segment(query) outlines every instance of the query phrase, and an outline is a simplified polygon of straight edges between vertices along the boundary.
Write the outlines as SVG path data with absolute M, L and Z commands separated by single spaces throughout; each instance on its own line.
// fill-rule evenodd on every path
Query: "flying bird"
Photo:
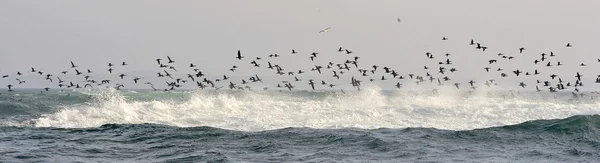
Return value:
M 327 28 L 319 31 L 319 33 L 329 32 L 328 31 L 329 29 L 330 31 L 331 27 L 329 27 Z

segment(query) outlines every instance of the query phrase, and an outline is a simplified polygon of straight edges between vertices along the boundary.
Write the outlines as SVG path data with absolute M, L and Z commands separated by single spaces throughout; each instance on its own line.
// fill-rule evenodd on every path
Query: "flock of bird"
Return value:
M 283 55 L 271 54 L 266 58 L 245 56 L 240 50 L 230 56 L 238 61 L 238 65 L 232 65 L 230 69 L 230 75 L 243 66 L 270 70 L 277 76 L 283 76 L 289 80 L 278 81 L 271 86 L 281 90 L 295 90 L 297 85 L 307 84 L 311 90 L 315 90 L 319 87 L 324 87 L 328 89 L 338 89 L 336 84 L 345 83 L 340 77 L 344 76 L 348 79 L 347 83 L 355 89 L 359 90 L 363 81 L 373 82 L 377 80 L 392 80 L 395 88 L 402 89 L 403 83 L 412 82 L 417 84 L 429 82 L 437 86 L 448 84 L 458 89 L 465 87 L 475 92 L 480 82 L 484 86 L 490 87 L 498 85 L 498 79 L 491 79 L 483 81 L 477 81 L 471 80 L 467 83 L 453 82 L 449 74 L 456 73 L 458 69 L 451 67 L 453 62 L 449 53 L 442 55 L 443 59 L 438 59 L 430 52 L 424 53 L 428 60 L 435 60 L 435 66 L 423 66 L 424 72 L 418 73 L 401 74 L 397 71 L 389 67 L 376 65 L 362 66 L 358 56 L 354 56 L 351 50 L 340 47 L 336 50 L 340 56 L 335 58 L 347 58 L 336 62 L 331 61 L 326 64 L 311 66 L 310 70 L 288 70 L 281 65 L 274 63 Z M 189 84 L 201 89 L 214 89 L 218 90 L 226 86 L 232 90 L 250 90 L 253 83 L 264 82 L 258 74 L 249 75 L 245 74 L 239 75 L 248 77 L 235 81 L 226 75 L 216 75 L 221 77 L 209 79 L 204 72 L 197 68 L 195 64 L 191 63 L 187 67 L 190 73 L 177 77 L 178 68 L 174 66 L 176 61 L 168 57 L 155 59 L 156 65 L 160 69 L 156 77 L 163 79 L 165 83 L 153 83 L 144 78 L 126 75 L 115 71 L 116 66 L 129 66 L 125 61 L 118 64 L 108 63 L 106 71 L 121 80 L 116 82 L 108 79 L 97 79 L 93 77 L 94 71 L 81 68 L 72 60 L 68 66 L 71 70 L 63 71 L 57 74 L 46 73 L 32 67 L 28 73 L 39 75 L 40 79 L 55 84 L 59 88 L 75 89 L 101 87 L 112 87 L 118 90 L 125 87 L 124 80 L 129 80 L 136 84 L 143 84 L 155 91 L 170 91 L 180 88 L 184 85 Z M 554 74 L 548 74 L 539 78 L 534 85 L 536 91 L 544 91 L 555 92 L 565 90 L 571 90 L 579 93 L 579 88 L 583 87 L 582 75 L 577 71 L 573 76 L 572 81 L 567 81 Z M 497 78 L 503 78 L 514 75 L 516 77 L 533 75 L 538 76 L 543 74 L 536 69 L 530 72 L 524 72 L 520 70 L 505 70 L 498 67 L 492 68 L 500 59 L 511 60 L 515 57 L 500 53 L 494 58 L 485 63 L 489 65 L 481 70 L 490 73 L 498 73 Z M 12 92 L 20 85 L 27 82 L 18 78 L 26 72 L 15 72 L 1 76 L 0 81 L 4 80 L 10 82 L 7 86 L 8 92 Z M 552 52 L 540 53 L 540 58 L 532 61 L 534 65 L 542 64 L 548 67 L 564 65 L 559 61 L 554 61 L 550 58 L 557 56 Z M 318 60 L 320 55 L 316 52 L 301 54 L 292 48 L 288 55 L 304 56 L 311 61 Z M 470 42 L 465 41 L 465 45 L 484 52 L 489 48 L 471 39 Z M 329 82 L 323 80 L 319 82 L 313 79 L 302 80 L 304 73 L 313 73 L 313 75 L 321 75 L 323 79 L 328 78 Z M 80 77 L 83 81 L 65 81 L 60 77 L 72 74 Z M 524 82 L 520 82 L 518 86 L 526 89 L 530 86 Z M 515 48 L 515 52 L 524 53 L 526 48 Z M 599 74 L 594 83 L 600 83 L 600 76 Z M 49 91 L 51 87 L 46 87 L 41 91 Z M 572 48 L 571 44 L 567 43 L 565 48 Z M 441 41 L 448 41 L 447 37 L 442 37 Z M 263 87 L 264 91 L 270 87 Z M 320 31 L 325 32 L 330 28 Z M 586 66 L 583 62 L 580 66 Z

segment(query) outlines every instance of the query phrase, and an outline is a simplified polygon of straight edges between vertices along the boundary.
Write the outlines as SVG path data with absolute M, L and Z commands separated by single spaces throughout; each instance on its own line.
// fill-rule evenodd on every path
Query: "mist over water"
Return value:
M 516 124 L 531 120 L 564 118 L 575 115 L 596 114 L 600 112 L 600 103 L 592 99 L 573 101 L 569 94 L 563 94 L 559 97 L 545 93 L 526 92 L 478 93 L 457 92 L 450 89 L 442 89 L 435 93 L 428 91 L 383 91 L 374 85 L 360 91 L 343 93 L 297 91 L 291 92 L 257 91 L 231 92 L 205 91 L 201 90 L 175 93 L 151 92 L 120 92 L 108 89 L 94 92 L 89 102 L 77 104 L 56 106 L 56 111 L 43 114 L 38 118 L 31 120 L 34 127 L 79 128 L 98 127 L 104 124 L 136 124 L 151 123 L 182 127 L 206 126 L 243 131 L 253 131 L 270 130 L 291 127 L 303 127 L 329 129 L 334 128 L 361 128 L 365 129 L 421 127 L 451 130 L 466 130 Z

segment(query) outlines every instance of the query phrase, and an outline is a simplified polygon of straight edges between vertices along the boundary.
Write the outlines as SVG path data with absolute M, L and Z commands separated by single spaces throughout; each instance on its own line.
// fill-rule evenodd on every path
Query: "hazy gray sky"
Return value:
M 57 1 L 5 0 L 0 2 L 0 74 L 10 74 L 10 79 L 0 79 L 2 86 L 13 82 L 16 71 L 27 72 L 31 66 L 54 75 L 70 68 L 70 59 L 79 65 L 81 70 L 90 69 L 96 72 L 97 81 L 107 75 L 107 64 L 125 61 L 131 64 L 125 68 L 116 67 L 116 72 L 123 72 L 131 76 L 155 76 L 154 72 L 160 71 L 154 59 L 170 56 L 175 60 L 181 74 L 189 73 L 188 63 L 194 63 L 208 75 L 246 76 L 256 74 L 272 75 L 271 71 L 264 69 L 249 69 L 252 58 L 259 56 L 265 59 L 260 66 L 266 66 L 267 55 L 276 53 L 283 56 L 270 61 L 282 65 L 287 71 L 308 70 L 317 64 L 324 65 L 330 61 L 338 63 L 359 55 L 362 68 L 369 69 L 374 64 L 391 67 L 405 76 L 409 73 L 424 74 L 423 65 L 436 66 L 438 61 L 446 60 L 443 54 L 451 53 L 454 64 L 450 66 L 459 70 L 452 78 L 462 82 L 474 79 L 500 78 L 498 73 L 485 73 L 483 67 L 500 52 L 517 58 L 511 61 L 500 59 L 492 68 L 502 67 L 508 72 L 518 69 L 529 71 L 538 68 L 544 76 L 513 79 L 517 81 L 545 78 L 552 72 L 572 79 L 576 71 L 583 72 L 587 80 L 593 80 L 600 63 L 595 60 L 600 57 L 595 49 L 600 33 L 600 1 L 594 0 L 564 1 L 554 0 L 494 1 L 464 0 L 460 1 L 338 0 L 305 0 L 299 1 L 265 0 L 250 1 L 240 0 L 173 1 L 138 0 L 124 1 L 79 1 L 63 0 Z M 536 67 L 531 63 L 542 53 L 551 51 L 559 55 L 551 61 L 562 61 L 566 66 L 547 68 L 543 66 Z M 18 87 L 44 87 L 57 85 L 41 81 L 40 77 L 28 74 L 23 77 L 29 83 Z M 488 51 L 482 52 L 467 44 L 471 38 L 489 47 Z M 237 50 L 242 50 L 247 59 L 239 62 L 234 58 Z M 349 56 L 335 51 L 341 46 L 355 52 Z M 236 73 L 226 71 L 233 65 L 241 66 L 242 70 Z M 313 62 L 308 58 L 311 52 L 317 52 L 321 55 Z M 432 52 L 437 59 L 431 61 L 425 57 L 425 52 Z M 520 47 L 528 48 L 523 54 L 517 54 Z M 331 27 L 328 32 L 319 34 L 318 30 Z M 294 56 L 289 53 L 292 48 L 300 52 Z M 585 69 L 577 66 L 582 62 L 589 64 Z M 328 69 L 324 79 L 330 79 L 331 73 Z M 332 82 L 338 84 L 348 84 L 347 80 Z M 565 44 L 570 42 L 574 48 L 565 48 Z M 286 76 L 277 80 L 293 80 Z M 441 37 L 448 37 L 449 41 L 442 41 Z

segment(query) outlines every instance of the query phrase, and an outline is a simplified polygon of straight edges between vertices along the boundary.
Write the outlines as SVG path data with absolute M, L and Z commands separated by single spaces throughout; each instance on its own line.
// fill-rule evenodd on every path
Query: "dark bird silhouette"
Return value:
M 525 86 L 527 86 L 524 82 L 520 82 L 519 86 L 522 86 L 520 87 L 525 88 Z
M 171 56 L 167 56 L 168 62 L 169 63 L 174 63 L 176 61 L 174 61 L 169 57 Z
M 74 61 L 70 61 L 71 65 L 71 68 L 76 68 L 77 66 L 72 62 Z
M 522 53 L 525 49 L 526 51 L 526 49 L 522 47 L 520 48 L 519 49 L 519 53 Z
M 516 70 L 512 72 L 516 74 L 516 76 L 519 76 L 522 72 L 520 70 Z
M 134 83 L 138 84 L 137 83 L 139 82 L 137 81 L 143 78 L 141 78 L 136 77 L 133 79 Z
M 312 90 L 315 90 L 315 84 L 311 78 L 309 81 L 309 85 L 311 86 Z
M 346 54 L 350 54 L 354 52 L 347 50 L 349 49 L 345 49 L 346 53 Z
M 238 60 L 242 60 L 240 59 L 245 58 L 241 55 L 241 51 L 239 50 L 238 50 L 236 59 L 237 58 Z

